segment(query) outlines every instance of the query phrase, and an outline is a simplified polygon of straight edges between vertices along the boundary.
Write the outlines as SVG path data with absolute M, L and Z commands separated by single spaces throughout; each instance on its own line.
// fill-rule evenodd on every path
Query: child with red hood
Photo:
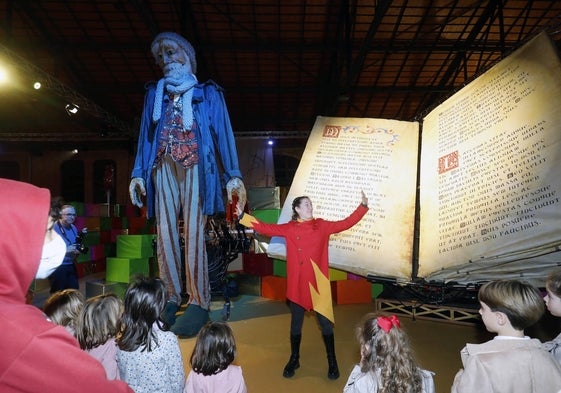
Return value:
M 76 339 L 62 327 L 50 322 L 39 308 L 26 303 L 26 294 L 34 278 L 46 278 L 62 261 L 66 249 L 64 241 L 52 230 L 56 215 L 50 215 L 50 191 L 29 184 L 0 178 L 0 220 L 5 223 L 0 228 L 0 259 L 2 266 L 0 277 L 0 325 L 2 329 L 0 344 L 2 351 L 0 358 L 0 391 L 4 393 L 15 392 L 80 392 L 84 393 L 133 392 L 123 381 L 108 381 L 103 366 L 87 353 L 81 350 Z

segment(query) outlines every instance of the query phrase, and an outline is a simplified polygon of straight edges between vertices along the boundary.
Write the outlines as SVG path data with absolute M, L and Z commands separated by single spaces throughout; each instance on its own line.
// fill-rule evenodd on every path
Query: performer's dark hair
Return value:
M 301 202 L 305 199 L 309 199 L 309 197 L 307 196 L 299 196 L 294 199 L 292 203 L 292 220 L 296 221 L 299 217 L 299 216 L 295 209 L 300 206 Z

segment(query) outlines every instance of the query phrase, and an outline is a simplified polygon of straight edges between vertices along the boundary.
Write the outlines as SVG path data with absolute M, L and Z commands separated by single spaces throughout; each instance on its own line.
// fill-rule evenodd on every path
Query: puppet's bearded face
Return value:
M 156 62 L 161 69 L 166 77 L 171 77 L 188 74 L 192 73 L 191 66 L 187 55 L 183 49 L 174 41 L 169 39 L 164 39 L 159 42 L 158 48 L 155 52 L 155 56 Z

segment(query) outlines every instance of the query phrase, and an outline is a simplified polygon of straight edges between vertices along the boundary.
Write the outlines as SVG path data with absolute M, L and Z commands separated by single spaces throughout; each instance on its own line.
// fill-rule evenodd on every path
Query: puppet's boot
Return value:
M 170 330 L 180 337 L 193 337 L 197 335 L 200 330 L 209 320 L 209 311 L 202 308 L 201 306 L 193 304 L 189 304 L 183 314 L 178 317 L 173 325 L 172 325 Z
M 328 364 L 328 378 L 333 380 L 338 379 L 340 375 L 337 363 L 335 352 L 334 335 L 332 334 L 330 335 L 323 335 L 323 339 L 325 344 L 327 354 Z
M 301 334 L 299 335 L 290 335 L 291 350 L 291 354 L 290 358 L 283 371 L 283 375 L 286 379 L 295 375 L 295 370 L 300 367 L 299 358 L 299 353 L 301 338 Z
M 161 319 L 170 327 L 175 323 L 176 319 L 176 314 L 179 309 L 179 305 L 171 301 L 168 301 L 161 315 Z

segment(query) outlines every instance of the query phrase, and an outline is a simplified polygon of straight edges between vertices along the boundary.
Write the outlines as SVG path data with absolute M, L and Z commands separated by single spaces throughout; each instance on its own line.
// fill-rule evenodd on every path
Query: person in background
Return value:
M 29 288 L 26 294 L 26 304 L 33 304 L 34 299 L 35 295 L 35 293 L 33 289 L 31 288 Z
M 360 345 L 361 360 L 359 364 L 354 366 L 344 388 L 344 393 L 391 393 L 400 392 L 423 393 L 436 393 L 433 378 L 433 373 L 423 369 L 416 362 L 407 334 L 401 327 L 400 322 L 396 315 L 384 316 L 374 313 L 368 313 L 363 318 L 356 331 L 357 339 Z
M 546 295 L 544 299 L 547 308 L 552 315 L 556 317 L 561 317 L 561 269 L 550 272 L 546 279 Z M 543 343 L 543 348 L 552 354 L 559 363 L 561 363 L 561 333 L 550 341 Z
M 76 217 L 76 212 L 74 207 L 70 205 L 63 205 L 61 208 L 61 214 L 54 227 L 54 229 L 62 238 L 66 242 L 67 248 L 63 263 L 49 276 L 49 280 L 51 287 L 50 292 L 53 293 L 68 288 L 79 289 L 79 283 L 77 270 L 75 264 L 77 258 L 80 253 L 77 241 L 79 234 L 78 230 L 74 224 Z M 80 232 L 82 237 L 87 232 L 87 228 L 83 228 Z
M 184 393 L 214 392 L 219 393 L 247 393 L 247 389 L 240 366 L 232 364 L 236 356 L 236 346 L 234 336 L 230 327 L 226 322 L 218 321 L 209 322 L 199 331 L 195 345 L 190 360 L 192 368 L 187 378 L 185 386 Z
M 541 295 L 535 287 L 525 282 L 514 280 L 499 280 L 485 283 L 478 292 L 480 307 L 479 312 L 487 331 L 497 334 L 493 339 L 481 344 L 467 344 L 461 351 L 463 369 L 456 374 L 451 391 L 457 393 L 485 392 L 490 393 L 506 392 L 513 393 L 534 393 L 557 392 L 561 389 L 561 367 L 549 353 L 541 348 L 541 342 L 525 335 L 524 330 L 539 321 L 545 310 L 544 302 Z
M 280 236 L 285 238 L 286 244 L 287 262 L 286 266 L 287 276 L 287 288 L 286 297 L 288 301 L 291 313 L 290 337 L 291 349 L 291 356 L 283 371 L 283 376 L 287 378 L 292 377 L 300 366 L 299 355 L 303 322 L 306 311 L 314 310 L 321 329 L 328 360 L 328 371 L 327 375 L 329 379 L 337 379 L 340 375 L 336 358 L 334 338 L 334 320 L 328 268 L 328 247 L 330 235 L 350 228 L 361 220 L 368 210 L 368 199 L 362 191 L 362 199 L 360 204 L 350 216 L 340 221 L 330 221 L 319 218 L 314 218 L 312 202 L 307 196 L 301 196 L 294 199 L 292 203 L 292 220 L 283 224 L 266 224 L 252 216 L 243 212 L 244 206 L 241 202 L 237 204 L 236 212 L 241 224 L 267 236 Z
M 190 337 L 194 336 L 209 319 L 211 292 L 208 275 L 208 264 L 205 240 L 205 225 L 207 217 L 225 211 L 223 189 L 227 189 L 228 201 L 232 202 L 232 194 L 236 194 L 245 203 L 246 193 L 239 167 L 235 141 L 222 89 L 213 80 L 199 85 L 196 77 L 197 63 L 192 45 L 181 35 L 171 32 L 162 32 L 155 37 L 151 45 L 151 51 L 157 64 L 163 72 L 163 78 L 156 83 L 147 84 L 136 157 L 129 188 L 132 204 L 143 207 L 142 196 L 146 195 L 147 217 L 155 217 L 157 226 L 157 256 L 160 274 L 167 287 L 169 299 L 163 318 L 177 335 Z M 184 270 L 188 302 L 185 310 L 176 320 L 176 314 L 182 302 L 182 270 Z M 184 224 L 184 250 L 180 247 L 179 220 L 181 213 Z
M 76 336 L 81 348 L 87 352 L 96 359 L 104 366 L 108 380 L 119 379 L 119 372 L 116 361 L 116 337 L 120 328 L 120 320 L 123 310 L 123 301 L 113 293 L 109 293 L 91 297 L 86 300 L 78 317 L 76 324 Z
M 5 393 L 28 393 L 43 392 L 74 393 L 78 390 L 82 393 L 134 393 L 124 382 L 107 380 L 104 370 L 100 363 L 79 348 L 77 341 L 64 328 L 49 321 L 41 309 L 25 302 L 26 293 L 35 278 L 46 279 L 62 261 L 66 250 L 64 242 L 53 230 L 53 225 L 58 216 L 58 211 L 50 209 L 50 191 L 22 182 L 0 178 L 0 220 L 15 224 L 0 226 L 0 259 L 2 263 L 2 272 L 0 276 L 0 324 L 2 331 L 0 338 L 0 392 Z
M 75 336 L 75 328 L 77 320 L 84 303 L 84 296 L 78 289 L 66 289 L 54 293 L 46 300 L 43 306 L 43 310 L 47 316 L 53 323 L 65 327 L 68 332 L 74 336 Z
M 182 393 L 184 388 L 185 380 L 184 366 L 177 336 L 169 330 L 160 317 L 165 307 L 167 300 L 165 285 L 161 279 L 139 277 L 129 285 L 125 295 L 124 304 L 124 310 L 121 320 L 121 329 L 117 337 L 117 343 L 118 347 L 116 357 L 121 379 L 127 382 L 136 393 L 151 392 Z

